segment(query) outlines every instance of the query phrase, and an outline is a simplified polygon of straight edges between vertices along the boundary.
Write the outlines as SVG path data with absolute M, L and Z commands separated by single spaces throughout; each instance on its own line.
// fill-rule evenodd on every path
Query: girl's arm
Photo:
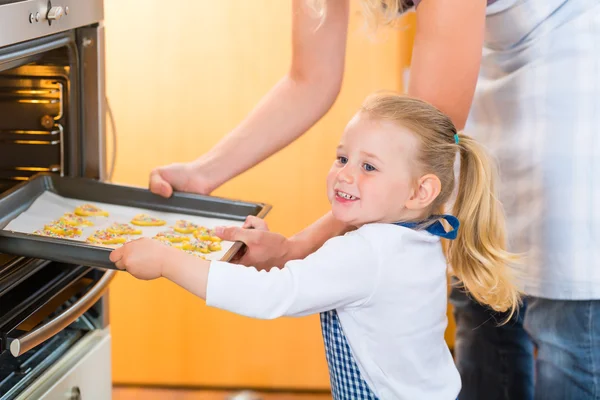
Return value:
M 303 260 L 291 261 L 283 268 L 274 268 L 267 272 L 228 263 L 204 260 L 175 248 L 166 246 L 153 239 L 141 239 L 133 241 L 112 252 L 110 258 L 121 269 L 125 269 L 139 279 L 155 279 L 163 276 L 190 292 L 206 300 L 208 305 L 256 318 L 269 319 L 285 316 L 298 316 L 311 314 L 334 308 L 362 304 L 369 298 L 375 287 L 378 274 L 376 258 L 370 244 L 361 235 L 353 234 L 332 239 L 323 247 Z
M 377 259 L 370 244 L 359 233 L 331 239 L 321 248 L 302 260 L 289 261 L 283 268 L 273 268 L 267 272 L 234 264 L 218 262 L 211 262 L 206 295 L 207 305 L 255 318 L 270 319 L 286 316 L 301 316 L 313 314 L 332 309 L 357 306 L 365 303 L 374 291 L 379 277 Z

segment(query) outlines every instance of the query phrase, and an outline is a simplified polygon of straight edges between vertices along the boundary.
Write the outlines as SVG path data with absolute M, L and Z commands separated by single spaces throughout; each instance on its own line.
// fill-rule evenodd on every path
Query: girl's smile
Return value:
M 339 190 L 335 190 L 336 197 L 335 195 L 335 200 L 343 204 L 355 202 L 356 201 L 360 199 L 358 197 Z

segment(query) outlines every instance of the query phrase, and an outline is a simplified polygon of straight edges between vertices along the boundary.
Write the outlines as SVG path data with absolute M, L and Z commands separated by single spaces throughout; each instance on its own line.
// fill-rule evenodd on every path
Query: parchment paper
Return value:
M 239 221 L 165 212 L 132 207 L 115 205 L 68 198 L 46 191 L 36 199 L 32 205 L 7 225 L 4 230 L 30 234 L 37 230 L 43 229 L 45 225 L 57 220 L 66 213 L 74 211 L 76 207 L 89 203 L 94 205 L 109 213 L 109 217 L 84 217 L 95 224 L 89 227 L 79 226 L 82 231 L 82 235 L 76 238 L 65 238 L 83 242 L 96 231 L 105 229 L 115 222 L 130 224 L 131 219 L 138 214 L 142 213 L 167 221 L 165 225 L 156 227 L 134 226 L 142 231 L 142 235 L 132 235 L 131 238 L 148 237 L 153 237 L 159 232 L 171 230 L 177 220 L 185 220 L 211 229 L 217 226 L 242 226 L 244 221 Z M 218 260 L 222 258 L 234 243 L 232 242 L 222 241 L 222 250 L 201 255 L 210 260 Z M 119 245 L 106 246 L 98 245 L 96 246 L 114 248 Z

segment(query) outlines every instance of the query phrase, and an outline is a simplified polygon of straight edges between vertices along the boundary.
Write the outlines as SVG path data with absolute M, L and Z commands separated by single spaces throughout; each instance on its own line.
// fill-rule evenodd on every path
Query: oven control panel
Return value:
M 65 15 L 65 16 L 69 14 L 69 6 L 54 5 L 50 2 L 46 9 L 45 16 L 43 13 L 45 12 L 36 11 L 35 13 L 31 12 L 29 15 L 29 22 L 32 23 L 47 21 L 50 26 L 52 21 L 56 21 Z
M 102 22 L 104 17 L 103 12 L 103 0 L 23 0 L 18 2 L 6 3 L 0 2 L 0 49 L 5 46 L 69 30 Z

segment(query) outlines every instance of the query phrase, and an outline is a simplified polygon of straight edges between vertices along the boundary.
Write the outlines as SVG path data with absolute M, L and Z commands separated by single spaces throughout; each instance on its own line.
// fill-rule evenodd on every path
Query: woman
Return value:
M 453 289 L 452 296 L 457 324 L 456 355 L 463 386 L 460 399 L 534 399 L 533 344 L 537 346 L 535 399 L 594 399 L 600 391 L 600 322 L 600 253 L 600 215 L 593 205 L 600 204 L 600 141 L 594 131 L 600 124 L 600 3 L 596 0 L 447 0 L 367 1 L 360 2 L 368 13 L 388 21 L 399 11 L 416 4 L 417 23 L 408 93 L 431 103 L 450 116 L 458 128 L 464 127 L 473 101 L 467 131 L 485 144 L 498 160 L 503 181 L 499 188 L 508 218 L 509 238 L 515 251 L 529 252 L 522 273 L 528 307 L 506 326 L 496 327 L 502 318 Z M 293 56 L 289 73 L 270 91 L 244 121 L 208 153 L 190 164 L 175 164 L 156 169 L 150 176 L 150 190 L 169 197 L 174 189 L 205 194 L 274 153 L 300 136 L 326 113 L 338 95 L 343 75 L 349 0 L 309 2 L 319 11 L 326 10 L 321 21 L 306 4 L 308 0 L 293 0 Z M 329 214 L 290 239 L 266 231 L 264 224 L 249 220 L 258 230 L 225 229 L 223 238 L 245 241 L 249 249 L 240 263 L 271 267 L 313 252 L 330 238 L 347 230 Z

